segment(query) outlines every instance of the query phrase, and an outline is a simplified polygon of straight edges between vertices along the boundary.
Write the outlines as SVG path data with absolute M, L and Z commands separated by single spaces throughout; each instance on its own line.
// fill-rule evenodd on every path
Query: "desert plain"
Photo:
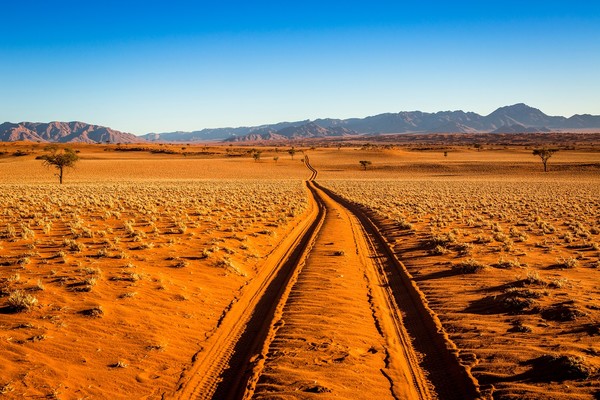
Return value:
M 405 143 L 318 142 L 240 145 L 206 144 L 67 144 L 81 157 L 60 186 L 53 169 L 42 166 L 44 143 L 0 143 L 0 397 L 78 399 L 249 398 L 272 399 L 420 399 L 598 399 L 600 393 L 600 138 L 582 133 L 580 142 L 556 138 L 559 149 L 548 162 L 548 173 L 531 150 L 549 145 L 532 137 L 507 142 Z

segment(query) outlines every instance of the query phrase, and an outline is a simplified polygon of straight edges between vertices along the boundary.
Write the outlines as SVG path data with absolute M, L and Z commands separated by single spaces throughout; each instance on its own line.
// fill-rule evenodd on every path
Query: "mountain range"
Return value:
M 95 143 L 99 142 L 128 143 L 149 141 L 172 142 L 225 141 L 237 142 L 244 141 L 301 139 L 308 138 L 341 137 L 366 135 L 417 133 L 535 133 L 567 131 L 571 132 L 592 131 L 600 132 L 600 115 L 578 114 L 568 117 L 547 115 L 538 109 L 519 102 L 519 104 L 499 108 L 490 114 L 485 116 L 473 112 L 455 111 L 444 111 L 431 113 L 416 111 L 381 114 L 364 118 L 304 120 L 248 127 L 203 129 L 198 131 L 154 133 L 138 136 L 104 127 L 80 122 L 62 122 L 40 123 L 23 122 L 16 124 L 8 122 L 0 125 L 0 141 L 12 141 L 23 140 L 47 142 L 76 142 Z
M 485 117 L 474 112 L 454 111 L 444 111 L 433 113 L 417 111 L 381 114 L 364 118 L 307 120 L 249 127 L 207 129 L 191 132 L 153 133 L 141 136 L 146 140 L 155 141 L 202 141 L 209 140 L 246 141 L 358 135 L 363 134 L 440 133 L 527 133 L 557 131 L 600 131 L 600 116 L 585 114 L 579 114 L 568 118 L 561 116 L 549 116 L 538 109 L 521 103 L 499 108 Z
M 69 142 L 92 143 L 104 142 L 119 143 L 132 143 L 145 141 L 134 135 L 114 130 L 106 127 L 88 124 L 81 122 L 59 122 L 41 123 L 23 122 L 15 124 L 7 122 L 0 125 L 0 141 L 21 141 L 52 142 L 65 143 Z

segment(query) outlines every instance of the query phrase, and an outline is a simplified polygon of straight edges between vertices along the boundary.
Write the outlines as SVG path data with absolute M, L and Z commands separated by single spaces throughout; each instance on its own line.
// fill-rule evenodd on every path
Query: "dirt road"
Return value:
M 316 183 L 317 172 L 304 157 L 312 176 L 306 183 L 310 198 L 310 212 L 306 220 L 295 229 L 270 256 L 261 272 L 225 314 L 219 326 L 196 356 L 192 367 L 182 375 L 178 389 L 172 394 L 174 398 L 233 399 L 351 398 L 360 399 L 471 399 L 479 397 L 477 383 L 458 360 L 457 351 L 445 335 L 436 317 L 427 306 L 424 298 L 373 223 L 360 210 Z

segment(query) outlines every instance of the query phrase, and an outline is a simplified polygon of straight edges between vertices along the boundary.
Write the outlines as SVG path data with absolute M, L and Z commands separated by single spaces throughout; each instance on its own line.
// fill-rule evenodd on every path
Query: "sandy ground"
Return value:
M 279 318 L 275 323 L 278 327 L 256 389 L 256 398 L 260 399 L 309 397 L 309 393 L 330 393 L 336 397 L 347 398 L 419 398 L 419 393 L 411 386 L 412 375 L 400 368 L 387 368 L 392 362 L 410 368 L 410 362 L 397 352 L 387 342 L 380 317 L 374 313 L 373 283 L 367 280 L 369 266 L 366 257 L 367 249 L 365 244 L 356 242 L 362 238 L 356 230 L 359 226 L 346 210 L 324 195 L 326 214 L 323 224 Z M 390 388 L 394 384 L 395 394 Z
M 40 144 L 13 145 L 0 159 L 0 302 L 0 393 L 7 398 L 44 396 L 56 398 L 157 398 L 175 389 L 246 287 L 259 274 L 268 256 L 307 215 L 308 194 L 301 184 L 310 175 L 297 153 L 294 160 L 283 150 L 264 150 L 260 162 L 253 161 L 246 148 L 211 148 L 187 146 L 188 155 L 106 151 L 100 146 L 79 146 L 81 162 L 66 174 L 66 184 L 58 188 L 55 176 L 34 157 L 44 153 Z M 598 351 L 599 295 L 598 291 L 600 152 L 560 151 L 549 162 L 550 172 L 543 174 L 541 162 L 526 149 L 452 149 L 446 156 L 440 151 L 383 150 L 378 148 L 304 149 L 319 172 L 318 181 L 345 197 L 368 207 L 412 276 L 487 395 L 497 398 L 594 398 L 600 394 Z M 275 388 L 284 394 L 296 387 L 321 388 L 346 399 L 361 386 L 367 398 L 385 397 L 390 385 L 384 374 L 385 335 L 373 330 L 374 318 L 366 299 L 370 285 L 351 250 L 339 256 L 315 252 L 291 293 L 291 299 L 333 298 L 343 313 L 332 313 L 327 307 L 294 309 L 293 301 L 286 306 L 273 346 L 278 355 L 266 363 L 255 394 L 262 397 Z M 334 209 L 318 248 L 348 245 L 343 213 Z M 484 267 L 475 274 L 458 273 L 462 261 L 478 262 Z M 315 268 L 333 269 L 318 283 L 310 275 Z M 18 313 L 12 304 L 27 304 L 27 295 L 38 300 Z M 31 153 L 21 157 L 9 156 L 17 148 Z M 359 159 L 373 162 L 367 171 L 361 170 Z M 358 333 L 352 331 L 352 321 L 360 321 Z M 21 303 L 9 299 L 19 292 Z M 319 355 L 308 361 L 315 348 Z
M 300 177 L 309 175 L 300 162 L 284 161 L 260 164 L 248 159 L 225 160 L 179 160 L 139 158 L 139 153 L 132 159 L 110 158 L 101 160 L 108 152 L 93 152 L 82 146 L 82 161 L 65 176 L 66 185 L 59 186 L 54 175 L 32 156 L 2 159 L 0 165 L 2 179 L 0 229 L 0 342 L 0 390 L 6 398 L 49 396 L 59 398 L 160 398 L 163 392 L 171 390 L 204 342 L 216 328 L 223 315 L 239 293 L 261 268 L 263 260 L 303 217 L 306 206 L 306 195 L 299 179 L 281 181 L 290 172 Z M 10 306 L 9 299 L 15 293 L 34 298 L 37 302 L 19 313 Z M 280 169 L 281 174 L 273 174 L 271 167 Z
M 591 399 L 600 394 L 598 347 L 600 296 L 597 276 L 600 266 L 599 230 L 600 176 L 596 171 L 600 157 L 597 153 L 581 154 L 575 152 L 551 159 L 550 172 L 542 173 L 536 160 L 524 161 L 527 152 L 498 153 L 495 163 L 484 167 L 473 161 L 469 152 L 448 157 L 460 158 L 456 162 L 432 161 L 428 172 L 410 165 L 403 167 L 400 154 L 396 166 L 374 152 L 371 158 L 381 163 L 381 168 L 359 172 L 357 163 L 354 174 L 340 166 L 342 159 L 312 157 L 314 167 L 322 161 L 321 182 L 335 192 L 365 206 L 377 220 L 400 258 L 425 294 L 431 307 L 439 316 L 450 337 L 459 348 L 466 363 L 470 365 L 485 394 L 500 399 Z M 381 171 L 394 168 L 398 174 L 392 180 Z M 472 153 L 473 158 L 490 157 Z M 470 264 L 477 270 L 468 274 Z

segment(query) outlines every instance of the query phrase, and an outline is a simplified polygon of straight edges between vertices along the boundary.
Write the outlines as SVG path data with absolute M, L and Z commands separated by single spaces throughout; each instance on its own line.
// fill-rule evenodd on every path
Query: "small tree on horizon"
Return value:
M 253 157 L 256 163 L 257 162 L 261 159 L 261 153 L 260 151 L 256 151 L 253 153 Z
M 534 155 L 536 155 L 540 157 L 542 161 L 544 169 L 544 172 L 547 172 L 547 163 L 554 153 L 558 152 L 558 149 L 550 149 L 542 148 L 540 149 L 534 149 L 532 153 Z
M 71 148 L 66 148 L 61 151 L 56 145 L 52 145 L 45 148 L 44 150 L 51 152 L 40 157 L 43 161 L 44 166 L 49 167 L 55 167 L 58 171 L 56 175 L 59 179 L 59 184 L 63 183 L 64 168 L 73 168 L 78 160 L 79 162 L 79 157 Z
M 367 160 L 363 160 L 359 161 L 359 162 L 365 171 L 366 171 L 368 166 L 372 164 L 372 162 Z
M 289 151 L 288 149 L 288 154 L 290 154 L 292 160 L 294 159 L 294 155 L 295 155 L 297 151 L 296 149 L 292 147 Z
M 276 162 L 278 161 L 279 157 L 280 156 L 276 156 L 272 158 L 274 159 L 273 160 Z

